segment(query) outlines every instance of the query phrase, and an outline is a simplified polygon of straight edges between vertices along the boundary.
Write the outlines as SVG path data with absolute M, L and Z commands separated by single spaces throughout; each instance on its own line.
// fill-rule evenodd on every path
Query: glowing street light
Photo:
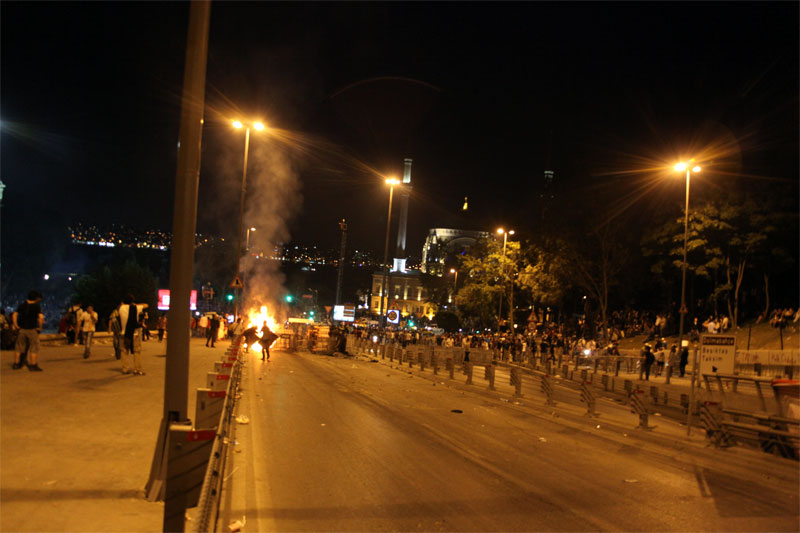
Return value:
M 393 191 L 395 186 L 401 184 L 398 179 L 393 177 L 385 180 L 385 183 L 390 187 L 386 230 L 385 237 L 385 244 L 383 262 L 383 278 L 381 287 L 380 302 L 380 323 L 381 327 L 385 327 L 386 321 L 384 310 L 384 297 L 386 296 L 388 307 L 388 289 L 387 285 L 388 269 L 388 250 L 390 230 L 392 204 L 393 198 Z
M 451 268 L 450 271 L 451 274 L 454 274 L 454 280 L 453 297 L 453 301 L 455 301 L 455 295 L 457 291 L 457 284 L 458 272 L 455 268 Z
M 506 231 L 502 228 L 498 228 L 496 231 L 498 235 L 503 235 L 503 245 L 502 266 L 501 264 L 502 274 L 504 279 L 506 249 L 507 239 L 508 235 L 515 235 L 515 230 Z M 498 320 L 500 320 L 502 316 L 502 309 L 503 295 L 501 295 L 499 304 L 498 313 Z M 503 293 L 505 293 L 505 281 L 503 278 Z
M 683 350 L 684 326 L 686 314 L 688 313 L 685 300 L 686 290 L 687 255 L 688 233 L 688 222 L 689 206 L 690 184 L 691 172 L 697 173 L 701 171 L 701 167 L 693 164 L 695 159 L 692 159 L 688 162 L 679 162 L 674 167 L 675 171 L 680 172 L 686 171 L 684 231 L 683 257 L 682 268 L 681 303 L 680 311 L 679 332 L 679 350 Z M 696 351 L 693 361 L 692 379 L 690 393 L 690 401 L 689 405 L 692 406 L 694 401 L 694 385 L 696 369 Z M 688 409 L 687 428 L 687 435 L 690 435 L 691 429 L 691 422 L 692 408 Z
M 262 131 L 265 127 L 261 122 L 247 123 L 246 124 L 239 120 L 233 120 L 232 124 L 234 128 L 239 129 L 245 128 L 245 141 L 240 205 L 240 209 L 239 226 L 237 240 L 237 255 L 236 276 L 240 275 L 240 264 L 242 247 L 241 246 L 241 236 L 243 233 L 243 214 L 246 189 L 246 181 L 248 158 L 250 134 L 251 125 L 256 131 Z M 234 312 L 234 316 L 238 318 L 239 293 L 239 289 L 236 288 L 237 295 Z
M 249 238 L 251 230 L 253 232 L 257 231 L 255 227 L 251 227 L 247 229 L 246 238 L 246 243 L 245 250 L 246 252 L 249 251 Z

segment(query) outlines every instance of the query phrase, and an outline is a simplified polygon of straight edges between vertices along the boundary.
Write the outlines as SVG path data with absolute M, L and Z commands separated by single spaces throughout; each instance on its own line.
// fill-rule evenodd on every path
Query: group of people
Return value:
M 684 378 L 686 366 L 688 365 L 689 348 L 685 346 L 679 353 L 677 344 L 673 343 L 669 348 L 666 339 L 662 338 L 657 341 L 654 346 L 649 343 L 645 343 L 640 355 L 640 363 L 645 380 L 649 381 L 652 365 L 656 363 L 656 368 L 654 374 L 656 378 L 664 372 L 666 365 L 675 368 L 676 365 L 679 369 L 679 376 Z

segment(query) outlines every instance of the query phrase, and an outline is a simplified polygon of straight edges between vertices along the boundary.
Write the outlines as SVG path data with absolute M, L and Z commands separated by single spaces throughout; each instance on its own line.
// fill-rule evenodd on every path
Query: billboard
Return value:
M 336 305 L 333 309 L 333 320 L 343 321 L 354 322 L 355 318 L 355 306 Z
M 170 290 L 166 289 L 158 289 L 157 310 L 168 310 L 170 306 Z M 192 289 L 190 297 L 190 310 L 195 311 L 197 308 L 197 291 Z

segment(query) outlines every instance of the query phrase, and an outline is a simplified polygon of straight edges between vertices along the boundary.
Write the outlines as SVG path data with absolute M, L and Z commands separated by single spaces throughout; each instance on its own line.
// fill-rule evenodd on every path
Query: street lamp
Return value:
M 690 190 L 690 180 L 692 171 L 696 173 L 701 172 L 701 167 L 696 165 L 690 168 L 695 159 L 692 159 L 688 162 L 680 162 L 674 166 L 675 171 L 680 172 L 686 171 L 685 213 L 684 220 L 684 234 L 681 295 L 681 301 L 679 327 L 679 350 L 683 350 L 684 327 L 685 317 L 688 312 L 685 299 L 686 287 L 687 255 L 688 231 L 689 198 Z M 691 421 L 692 409 L 694 398 L 694 387 L 696 368 L 696 356 L 693 360 L 692 376 L 687 423 L 687 435 L 690 435 L 691 429 Z
M 505 287 L 505 281 L 504 277 L 505 269 L 505 259 L 507 239 L 508 235 L 514 235 L 515 231 L 511 230 L 507 232 L 502 228 L 497 228 L 497 235 L 503 235 L 503 251 L 501 269 L 501 273 L 503 280 L 503 294 L 501 295 L 498 310 L 498 321 L 502 319 L 502 303 L 504 295 Z M 499 323 L 498 328 L 499 330 Z
M 242 247 L 241 246 L 241 236 L 243 232 L 243 218 L 244 204 L 246 189 L 246 180 L 248 159 L 250 132 L 251 127 L 257 131 L 261 131 L 266 128 L 261 122 L 257 122 L 245 124 L 241 121 L 235 119 L 232 123 L 233 127 L 239 129 L 245 128 L 245 138 L 243 168 L 241 191 L 239 225 L 237 237 L 237 253 L 236 276 L 238 277 L 240 273 L 240 264 Z M 239 294 L 239 288 L 236 288 L 237 297 L 235 303 L 235 307 L 234 316 L 238 318 Z
M 453 302 L 455 302 L 455 295 L 457 291 L 457 282 L 458 272 L 455 268 L 451 268 L 450 271 L 451 274 L 454 274 L 454 279 L 453 298 Z
M 400 183 L 396 178 L 386 179 L 386 184 L 390 186 L 387 221 L 385 237 L 385 244 L 383 262 L 383 278 L 381 287 L 380 302 L 380 323 L 381 327 L 385 327 L 384 296 L 387 292 L 388 260 L 388 250 L 390 230 L 392 204 L 394 187 Z M 387 306 L 388 304 L 388 296 L 387 298 Z
M 251 227 L 247 229 L 246 236 L 246 242 L 245 251 L 249 253 L 249 240 L 250 232 L 252 231 L 256 231 L 256 227 Z

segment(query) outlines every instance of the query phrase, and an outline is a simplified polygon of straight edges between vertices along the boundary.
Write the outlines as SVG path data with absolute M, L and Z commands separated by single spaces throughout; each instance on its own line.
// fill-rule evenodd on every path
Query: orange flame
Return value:
M 278 324 L 273 315 L 269 314 L 267 306 L 261 306 L 260 310 L 252 309 L 247 313 L 247 323 L 245 329 L 248 329 L 254 327 L 260 330 L 266 322 L 269 329 L 274 333 L 276 331 Z M 262 348 L 259 342 L 254 342 L 250 348 L 259 352 Z

